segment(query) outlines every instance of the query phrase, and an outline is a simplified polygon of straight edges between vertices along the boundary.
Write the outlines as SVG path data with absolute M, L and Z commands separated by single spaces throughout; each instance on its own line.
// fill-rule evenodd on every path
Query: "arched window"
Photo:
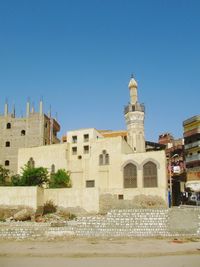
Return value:
M 26 132 L 27 131 L 23 130 L 21 132 L 21 136 L 25 136 Z
M 105 157 L 105 165 L 109 165 L 109 154 L 106 154 Z
M 31 168 L 34 168 L 35 166 L 35 162 L 32 157 L 31 157 L 28 162 L 28 166 Z
M 109 165 L 109 154 L 105 151 L 107 150 L 103 150 L 102 152 L 103 153 L 99 155 L 99 165 Z
M 100 154 L 99 157 L 99 165 L 103 165 L 103 154 Z
M 10 161 L 8 160 L 5 161 L 5 166 L 9 166 L 10 165 Z
M 51 166 L 51 174 L 54 174 L 55 172 L 55 165 L 53 163 Z
M 157 168 L 156 164 L 150 161 L 146 163 L 143 167 L 143 183 L 144 187 L 150 188 L 151 187 L 155 187 L 159 186 L 157 184 Z
M 6 141 L 5 145 L 6 147 L 10 147 L 10 141 Z
M 124 188 L 136 188 L 137 186 L 137 168 L 134 164 L 130 163 L 128 163 L 124 168 L 123 174 L 124 178 Z
M 11 123 L 7 123 L 6 128 L 9 129 L 11 128 Z

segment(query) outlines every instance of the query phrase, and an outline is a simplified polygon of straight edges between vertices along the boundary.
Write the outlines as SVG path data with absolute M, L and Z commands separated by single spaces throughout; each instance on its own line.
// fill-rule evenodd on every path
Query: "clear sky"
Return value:
M 51 105 L 53 115 L 57 114 L 61 127 L 60 135 L 69 130 L 91 127 L 99 129 L 126 129 L 123 113 L 124 106 L 129 102 L 129 96 L 128 83 L 132 72 L 138 83 L 139 101 L 146 105 L 145 131 L 146 139 L 150 141 L 157 141 L 158 135 L 164 132 L 170 132 L 176 137 L 182 137 L 182 121 L 194 115 L 200 114 L 200 0 L 72 0 L 0 0 L 0 112 L 3 113 L 6 98 L 10 106 L 15 104 L 18 117 L 25 113 L 26 100 L 29 97 L 37 110 L 41 96 L 43 98 L 46 113 Z

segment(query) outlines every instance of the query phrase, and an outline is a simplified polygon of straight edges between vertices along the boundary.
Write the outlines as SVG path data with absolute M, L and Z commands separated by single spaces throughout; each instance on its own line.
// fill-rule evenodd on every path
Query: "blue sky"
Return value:
M 70 130 L 81 128 L 94 127 L 98 129 L 126 129 L 123 113 L 124 106 L 129 102 L 129 96 L 128 83 L 132 72 L 138 83 L 139 101 L 146 105 L 145 131 L 146 140 L 157 141 L 158 135 L 164 132 L 170 132 L 176 137 L 182 137 L 182 121 L 194 115 L 200 114 L 199 104 L 200 96 L 200 1 L 190 0 L 83 0 L 0 0 L 0 112 L 3 113 L 5 99 L 8 99 L 10 107 L 15 104 L 18 117 L 25 113 L 26 100 L 29 97 L 37 110 L 41 96 L 44 100 L 45 112 L 52 106 L 52 115 L 56 114 L 61 125 L 61 135 Z

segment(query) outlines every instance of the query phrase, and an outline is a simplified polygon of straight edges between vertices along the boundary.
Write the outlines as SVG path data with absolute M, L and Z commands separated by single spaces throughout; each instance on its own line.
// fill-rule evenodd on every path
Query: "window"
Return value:
M 51 174 L 54 174 L 55 172 L 55 165 L 53 163 L 51 166 Z
M 99 155 L 99 163 L 100 167 L 102 165 L 109 165 L 109 154 L 105 151 L 107 150 L 103 150 L 102 152 L 103 153 Z
M 155 163 L 154 165 L 154 163 L 150 161 L 146 163 L 143 167 L 143 181 L 144 187 L 149 187 L 147 188 L 153 187 L 157 187 L 157 167 Z
M 5 145 L 6 147 L 10 147 L 10 141 L 6 141 Z
M 72 147 L 72 155 L 77 155 L 77 147 Z
M 106 154 L 105 157 L 105 165 L 109 165 L 109 154 Z
M 9 129 L 11 128 L 11 123 L 7 123 L 6 128 Z
M 99 157 L 99 165 L 103 165 L 103 154 L 100 154 Z
M 84 154 L 88 154 L 89 152 L 89 146 L 84 146 L 83 150 Z
M 130 163 L 128 163 L 124 168 L 123 174 L 124 176 L 124 188 L 136 188 L 137 186 L 137 168 L 134 164 Z
M 21 136 L 25 136 L 26 132 L 27 131 L 23 130 L 21 132 Z
M 89 188 L 94 187 L 95 187 L 95 180 L 87 180 L 86 183 L 86 187 L 88 188 L 91 187 Z
M 34 168 L 35 166 L 35 162 L 32 157 L 31 157 L 28 162 L 28 166 L 31 168 Z
M 5 161 L 5 166 L 9 166 L 10 165 L 10 161 L 8 160 Z
M 84 134 L 84 142 L 88 142 L 89 140 L 89 134 Z
M 77 136 L 72 136 L 72 143 L 77 143 Z
M 124 199 L 124 195 L 123 194 L 119 194 L 118 197 L 119 200 L 123 200 Z

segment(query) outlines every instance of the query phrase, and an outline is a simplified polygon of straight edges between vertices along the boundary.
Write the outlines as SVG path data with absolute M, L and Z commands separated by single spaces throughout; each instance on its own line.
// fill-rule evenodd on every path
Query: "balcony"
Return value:
M 186 144 L 185 146 L 185 150 L 196 147 L 200 147 L 200 141 L 196 141 L 189 144 Z
M 196 161 L 200 160 L 200 152 L 199 154 L 189 155 L 186 157 L 186 163 L 194 161 Z
M 136 111 L 145 112 L 145 108 L 144 104 L 135 103 L 137 104 L 133 105 L 129 104 L 130 105 L 125 106 L 124 110 L 124 114 L 127 114 L 128 112 L 132 112 Z

